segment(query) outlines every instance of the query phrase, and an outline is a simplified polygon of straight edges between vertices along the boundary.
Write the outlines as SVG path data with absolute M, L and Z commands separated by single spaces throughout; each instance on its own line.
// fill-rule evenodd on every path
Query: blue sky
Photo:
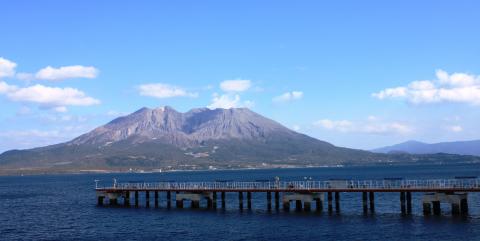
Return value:
M 429 142 L 479 139 L 480 95 L 480 37 L 478 12 L 480 5 L 478 1 L 185 1 L 20 1 L 1 2 L 0 10 L 0 151 L 46 145 L 68 140 L 116 117 L 146 107 L 169 105 L 182 112 L 197 107 L 247 107 L 298 131 L 340 146 L 368 149 L 412 139 Z

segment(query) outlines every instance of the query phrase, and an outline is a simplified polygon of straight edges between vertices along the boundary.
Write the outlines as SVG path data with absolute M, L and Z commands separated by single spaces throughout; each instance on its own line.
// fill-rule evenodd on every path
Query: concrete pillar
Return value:
M 138 207 L 139 205 L 139 195 L 138 191 L 135 191 L 135 207 Z
M 225 199 L 226 197 L 225 192 L 221 192 L 221 199 L 222 205 L 222 209 L 225 209 L 226 207 Z
M 97 203 L 98 206 L 103 206 L 104 202 L 104 198 L 106 197 L 102 196 L 98 196 Z
M 130 191 L 126 191 L 124 197 L 124 206 L 126 206 L 126 207 L 130 206 Z
M 362 192 L 362 200 L 363 210 L 364 214 L 368 213 L 368 206 L 367 202 L 368 202 L 367 198 L 368 198 L 367 192 Z
M 213 208 L 216 209 L 217 207 L 217 192 L 213 192 L 212 197 L 213 201 L 212 199 L 213 204 Z
M 400 200 L 401 208 L 401 212 L 404 216 L 406 213 L 406 205 L 405 207 L 406 197 L 405 192 L 400 192 Z
M 423 211 L 424 215 L 430 215 L 431 213 L 431 204 L 429 203 L 425 203 L 424 201 L 423 206 Z
M 460 214 L 460 205 L 456 203 L 452 203 L 451 206 L 452 215 L 456 215 Z
M 465 199 L 461 199 L 460 206 L 460 210 L 462 214 L 468 214 L 468 202 L 466 198 Z
M 329 191 L 327 195 L 328 205 L 328 211 L 330 214 L 333 210 L 332 205 L 332 198 L 333 200 L 332 195 L 331 191 L 330 193 Z
M 183 200 L 177 200 L 176 203 L 176 207 L 179 208 L 183 208 Z
M 296 211 L 302 211 L 302 207 L 303 209 L 302 205 L 302 201 L 300 200 L 296 200 L 296 202 L 295 207 Z
M 284 201 L 283 204 L 283 210 L 285 211 L 289 211 L 290 209 L 290 202 L 288 201 Z
M 339 192 L 335 192 L 335 208 L 337 213 L 340 212 L 340 194 Z
M 117 205 L 118 204 L 117 199 L 118 198 L 109 198 L 109 204 L 112 205 Z
M 311 211 L 311 202 L 304 202 L 304 211 L 308 211 L 307 212 Z
M 151 206 L 150 205 L 150 193 L 151 192 L 147 191 L 145 192 L 146 206 L 147 207 Z
M 406 195 L 407 209 L 407 213 L 410 214 L 412 213 L 412 196 L 411 192 L 407 192 Z
M 167 208 L 171 208 L 171 191 L 167 191 Z
M 191 203 L 191 208 L 195 208 L 195 209 L 200 207 L 200 201 L 196 200 L 192 200 Z
M 439 215 L 441 214 L 440 201 L 434 201 L 432 202 L 433 210 L 433 214 L 435 215 Z
M 319 198 L 315 200 L 316 202 L 316 210 L 317 212 L 321 212 L 323 209 L 323 203 L 321 199 Z
M 239 192 L 239 207 L 241 211 L 243 208 L 243 192 Z
M 155 208 L 158 208 L 159 206 L 158 198 L 159 200 L 159 195 L 158 191 L 155 191 L 154 194 L 154 202 Z
M 370 192 L 369 194 L 370 210 L 373 214 L 375 209 L 374 200 L 374 192 Z
M 267 209 L 270 210 L 272 209 L 271 198 L 271 192 L 267 192 Z
M 213 198 L 212 200 L 209 196 L 207 199 L 207 208 L 209 209 L 213 208 Z
M 279 198 L 279 192 L 275 192 L 275 209 L 278 210 L 279 210 L 279 201 L 280 203 Z
M 252 199 L 251 201 L 252 197 L 252 193 L 251 192 L 247 192 L 247 208 L 250 209 L 252 208 Z

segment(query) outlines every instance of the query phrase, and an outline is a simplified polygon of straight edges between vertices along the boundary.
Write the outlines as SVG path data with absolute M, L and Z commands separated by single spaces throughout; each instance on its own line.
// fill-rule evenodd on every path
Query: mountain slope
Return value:
M 220 109 L 211 110 L 206 108 L 193 109 L 185 113 L 176 112 L 171 106 L 153 109 L 143 108 L 129 115 L 114 120 L 66 143 L 26 150 L 16 150 L 8 151 L 0 155 L 0 173 L 37 172 L 68 172 L 84 170 L 98 170 L 125 171 L 133 169 L 149 170 L 154 169 L 178 169 L 247 168 L 301 166 L 345 165 L 354 164 L 403 163 L 424 161 L 436 163 L 440 160 L 457 161 L 479 161 L 470 157 L 444 156 L 430 156 L 392 155 L 378 154 L 365 151 L 338 147 L 326 142 L 293 131 L 246 108 Z
M 443 153 L 463 155 L 469 155 L 480 156 L 480 140 L 475 140 L 471 141 L 444 142 L 439 143 L 429 144 L 416 141 L 410 141 L 402 143 L 395 145 L 384 147 L 373 150 L 375 152 L 381 153 L 402 152 L 413 154 L 426 154 Z

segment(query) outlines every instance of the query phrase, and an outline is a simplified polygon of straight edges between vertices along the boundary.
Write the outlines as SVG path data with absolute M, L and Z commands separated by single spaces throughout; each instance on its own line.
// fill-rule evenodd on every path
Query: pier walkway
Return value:
M 410 214 L 412 209 L 412 193 L 423 193 L 422 203 L 424 215 L 434 214 L 440 214 L 440 203 L 445 202 L 452 205 L 452 214 L 468 214 L 468 206 L 467 195 L 471 192 L 480 192 L 480 178 L 457 178 L 455 179 L 413 180 L 395 179 L 373 180 L 338 180 L 316 181 L 253 181 L 249 182 L 235 181 L 185 182 L 164 181 L 160 182 L 115 182 L 110 186 L 101 186 L 96 182 L 95 190 L 98 198 L 98 205 L 103 205 L 104 199 L 108 197 L 110 205 L 118 205 L 117 198 L 122 198 L 124 206 L 130 206 L 130 192 L 135 195 L 135 206 L 139 206 L 139 192 L 145 193 L 145 206 L 150 207 L 150 193 L 153 192 L 155 207 L 158 207 L 159 192 L 166 192 L 167 206 L 171 208 L 172 194 L 174 194 L 177 208 L 183 208 L 183 201 L 191 201 L 191 207 L 196 208 L 200 206 L 200 200 L 207 199 L 207 208 L 217 208 L 217 193 L 221 195 L 221 205 L 225 208 L 225 193 L 238 193 L 239 201 L 239 208 L 243 209 L 244 192 L 246 193 L 247 207 L 251 208 L 252 193 L 266 193 L 268 210 L 272 209 L 272 193 L 274 194 L 275 206 L 277 210 L 280 206 L 280 193 L 282 197 L 283 210 L 290 210 L 290 202 L 294 201 L 296 210 L 303 210 L 310 211 L 314 202 L 317 211 L 322 211 L 325 200 L 325 193 L 327 197 L 328 211 L 333 211 L 333 195 L 335 199 L 335 211 L 340 212 L 340 192 L 357 192 L 362 194 L 363 212 L 374 212 L 375 206 L 375 193 L 382 192 L 398 192 L 400 196 L 400 206 L 402 214 Z

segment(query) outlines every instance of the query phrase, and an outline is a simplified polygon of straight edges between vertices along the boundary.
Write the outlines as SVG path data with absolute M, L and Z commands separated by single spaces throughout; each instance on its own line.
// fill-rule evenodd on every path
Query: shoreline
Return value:
M 458 163 L 386 163 L 380 163 L 364 165 L 323 165 L 315 166 L 311 165 L 305 166 L 298 166 L 288 165 L 276 167 L 256 167 L 234 168 L 198 169 L 176 169 L 156 171 L 149 170 L 129 171 L 118 170 L 100 169 L 65 170 L 59 171 L 37 170 L 34 169 L 26 170 L 26 173 L 19 173 L 20 171 L 13 170 L 10 172 L 0 173 L 0 177 L 10 177 L 33 176 L 63 175 L 82 175 L 101 174 L 99 175 L 108 174 L 159 174 L 163 173 L 186 172 L 184 173 L 193 172 L 212 172 L 235 171 L 245 171 L 270 170 L 293 169 L 305 169 L 328 168 L 337 168 L 378 167 L 388 167 L 411 166 L 427 166 L 434 165 L 438 166 L 463 165 L 480 165 L 480 162 L 460 162 Z M 155 170 L 159 170 L 157 167 Z

